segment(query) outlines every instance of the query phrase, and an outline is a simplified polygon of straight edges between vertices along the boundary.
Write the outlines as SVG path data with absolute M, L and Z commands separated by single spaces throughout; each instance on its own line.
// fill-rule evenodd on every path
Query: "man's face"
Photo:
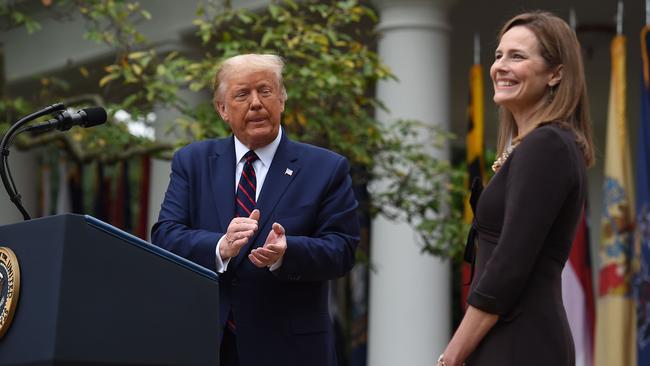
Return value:
M 260 70 L 256 71 L 244 71 L 231 75 L 225 80 L 227 87 L 222 100 L 216 102 L 217 111 L 230 126 L 235 136 L 250 149 L 255 149 L 266 146 L 276 138 L 279 130 L 281 114 L 284 110 L 284 102 L 278 81 L 274 73 L 267 70 Z

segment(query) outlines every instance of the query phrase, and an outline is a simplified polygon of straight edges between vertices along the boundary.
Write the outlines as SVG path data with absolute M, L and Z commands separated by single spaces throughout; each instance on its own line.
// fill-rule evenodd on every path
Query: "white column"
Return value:
M 413 230 L 407 224 L 397 224 L 380 217 L 372 221 L 371 236 L 371 263 L 374 268 L 370 275 L 369 340 L 368 365 L 377 366 L 390 365 L 431 366 L 448 341 L 451 329 L 450 292 L 450 263 L 422 253 Z M 439 0 L 418 1 L 376 0 L 380 21 L 378 28 L 380 35 L 378 47 L 379 55 L 397 77 L 397 81 L 382 82 L 377 87 L 377 97 L 385 103 L 390 112 L 378 112 L 377 118 L 386 123 L 400 119 L 416 119 L 424 122 L 448 127 L 450 115 L 449 52 L 449 28 L 446 17 L 449 1 Z M 435 151 L 438 157 L 445 158 L 449 154 L 445 151 Z

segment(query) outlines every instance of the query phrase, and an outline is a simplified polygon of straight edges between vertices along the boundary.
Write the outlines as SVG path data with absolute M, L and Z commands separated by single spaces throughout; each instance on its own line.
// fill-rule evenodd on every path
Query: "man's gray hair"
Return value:
M 285 65 L 283 59 L 279 56 L 271 54 L 242 54 L 225 59 L 217 69 L 213 82 L 214 97 L 216 101 L 223 102 L 225 93 L 227 89 L 227 84 L 229 77 L 242 71 L 256 71 L 267 70 L 273 72 L 276 77 L 280 91 L 282 100 L 286 102 L 287 96 L 286 90 L 283 84 L 283 80 L 282 73 Z

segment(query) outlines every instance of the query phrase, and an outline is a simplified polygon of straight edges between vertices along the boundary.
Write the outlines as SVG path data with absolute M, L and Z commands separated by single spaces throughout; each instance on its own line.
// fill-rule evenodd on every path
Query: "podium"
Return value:
M 83 365 L 103 366 L 108 365 L 218 365 L 218 279 L 215 273 L 89 216 L 66 214 L 37 219 L 0 227 L 0 247 L 8 247 L 15 252 L 20 269 L 20 288 L 16 311 L 12 323 L 0 343 L 0 366 Z

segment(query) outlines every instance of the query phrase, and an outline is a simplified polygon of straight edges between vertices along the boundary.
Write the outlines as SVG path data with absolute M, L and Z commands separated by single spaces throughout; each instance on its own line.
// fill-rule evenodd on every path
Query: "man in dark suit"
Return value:
M 184 147 L 174 155 L 170 181 L 158 220 L 152 230 L 152 242 L 205 267 L 220 272 L 220 310 L 221 347 L 221 365 L 267 366 L 332 366 L 337 364 L 328 302 L 329 280 L 345 275 L 352 268 L 359 237 L 359 223 L 355 212 L 357 205 L 352 189 L 348 163 L 342 156 L 321 148 L 291 141 L 279 125 L 287 96 L 282 80 L 283 60 L 275 55 L 248 54 L 232 57 L 223 62 L 214 79 L 214 102 L 216 110 L 229 125 L 234 135 L 224 139 L 197 142 Z

